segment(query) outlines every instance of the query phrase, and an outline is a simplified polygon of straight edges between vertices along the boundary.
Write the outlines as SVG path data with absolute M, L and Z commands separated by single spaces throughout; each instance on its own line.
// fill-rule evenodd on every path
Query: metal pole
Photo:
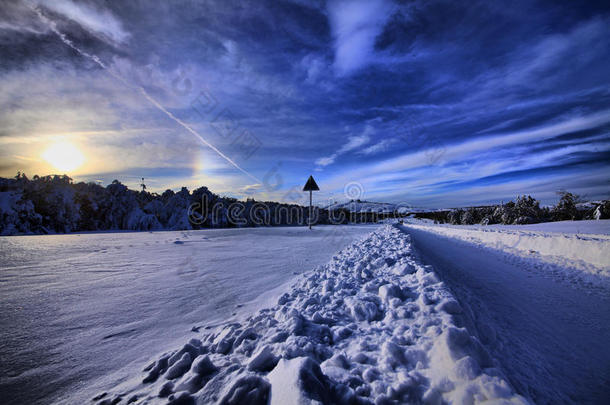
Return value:
M 312 215 L 312 190 L 309 191 L 310 197 L 309 215 L 309 228 L 311 231 L 312 227 L 311 219 Z

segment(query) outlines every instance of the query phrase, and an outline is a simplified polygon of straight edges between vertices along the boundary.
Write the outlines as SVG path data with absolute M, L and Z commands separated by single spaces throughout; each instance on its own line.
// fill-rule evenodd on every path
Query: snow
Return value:
M 488 225 L 459 225 L 437 224 L 437 226 L 446 227 L 451 227 L 457 229 L 499 230 L 534 231 L 549 233 L 554 233 L 606 235 L 610 235 L 610 220 L 607 219 L 603 220 L 590 220 L 568 221 L 546 222 L 533 224 L 517 225 L 504 225 L 500 224 Z M 409 218 L 405 221 L 415 224 L 432 224 L 432 221 L 425 219 L 419 219 Z
M 104 400 L 134 397 L 136 403 L 162 403 L 209 404 L 301 404 L 444 403 L 476 403 L 488 401 L 527 404 L 527 399 L 518 395 L 478 339 L 461 326 L 461 307 L 443 282 L 439 280 L 433 270 L 416 259 L 409 235 L 392 226 L 386 225 L 336 254 L 330 262 L 302 275 L 271 307 L 263 308 L 243 320 L 225 322 L 217 327 L 199 334 L 181 347 L 160 355 L 142 372 L 102 393 Z
M 384 203 L 363 201 L 349 201 L 344 203 L 335 203 L 328 206 L 325 208 L 331 210 L 346 209 L 352 212 L 360 213 L 363 212 L 391 213 L 398 209 L 402 212 L 404 211 L 404 207 L 400 205 L 388 203 Z
M 354 213 L 401 213 L 399 214 L 422 212 L 426 212 L 437 211 L 434 209 L 415 207 L 405 203 L 387 203 L 366 201 L 354 200 L 341 203 L 334 203 L 325 207 L 325 209 L 332 210 L 344 209 Z
M 411 219 L 405 225 L 316 227 L 311 232 L 304 228 L 272 228 L 167 232 L 0 237 L 1 274 L 0 355 L 10 367 L 0 380 L 0 393 L 5 403 L 24 403 L 247 404 L 532 403 L 603 403 L 610 395 L 610 348 L 610 289 L 607 254 L 610 238 L 605 221 L 507 226 L 449 226 Z
M 328 261 L 335 252 L 374 230 L 376 226 L 319 226 L 310 231 L 304 227 L 280 227 L 169 232 L 111 233 L 0 237 L 0 357 L 4 366 L 0 378 L 0 396 L 3 404 L 68 403 L 87 403 L 101 391 L 134 374 L 134 370 L 141 370 L 154 354 L 171 349 L 197 335 L 197 331 L 245 316 L 280 295 L 285 286 L 298 275 Z M 178 357 L 171 373 L 180 374 L 191 360 L 199 361 L 191 351 L 191 359 Z
M 446 238 L 455 238 L 472 243 L 483 249 L 493 249 L 515 258 L 520 258 L 523 262 L 535 263 L 540 270 L 548 273 L 561 272 L 563 277 L 590 285 L 595 284 L 608 286 L 610 274 L 610 257 L 608 253 L 610 244 L 610 220 L 574 221 L 567 221 L 526 225 L 491 225 L 487 226 L 449 225 L 437 225 L 408 218 L 406 228 L 431 232 Z
M 398 203 L 398 204 L 369 201 L 353 200 L 341 203 L 333 203 L 323 208 L 330 210 L 337 210 L 344 209 L 354 213 L 364 213 L 369 212 L 383 214 L 393 213 L 402 214 L 421 212 L 426 212 L 443 211 L 443 209 L 434 209 L 417 207 L 404 203 Z
M 309 378 L 321 385 L 323 378 L 319 365 L 316 367 L 315 363 L 309 358 L 305 357 L 299 357 L 299 358 L 287 360 L 283 358 L 268 376 L 268 379 L 271 385 L 270 400 L 270 405 L 298 405 L 310 402 L 304 394 L 306 390 L 302 382 L 303 381 L 302 374 L 309 373 Z
M 537 255 L 533 260 L 523 260 L 516 249 L 501 250 L 502 244 L 490 249 L 480 245 L 487 241 L 480 236 L 474 237 L 469 227 L 405 226 L 401 228 L 410 234 L 419 257 L 422 261 L 433 265 L 440 277 L 452 291 L 464 314 L 464 326 L 476 336 L 496 361 L 516 391 L 537 403 L 585 403 L 596 404 L 606 403 L 610 395 L 610 347 L 610 290 L 607 284 L 583 284 L 565 276 L 568 269 L 543 263 L 547 259 Z M 564 237 L 575 243 L 574 235 L 545 234 L 554 223 L 528 226 L 525 237 L 534 231 L 543 231 L 539 237 L 559 241 Z M 605 268 L 609 263 L 609 244 L 594 237 L 591 243 L 601 244 L 606 253 Z M 485 233 L 493 235 L 525 228 L 521 226 Z M 466 363 L 460 366 L 467 373 L 477 368 Z M 564 230 L 581 224 L 558 223 Z M 555 253 L 559 254 L 567 246 L 559 244 Z M 573 256 L 575 252 L 568 247 L 566 254 Z M 583 250 L 583 260 L 587 259 L 588 252 Z M 436 357 L 442 359 L 447 357 L 441 353 Z

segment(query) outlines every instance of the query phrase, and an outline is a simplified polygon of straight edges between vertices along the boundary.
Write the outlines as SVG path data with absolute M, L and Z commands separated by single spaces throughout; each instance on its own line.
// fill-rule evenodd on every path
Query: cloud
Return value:
M 8 31 L 25 32 L 36 34 L 42 34 L 47 32 L 48 28 L 40 20 L 36 18 L 34 13 L 25 6 L 25 4 L 17 2 L 3 2 L 0 8 L 0 32 L 4 30 Z
M 371 60 L 376 38 L 381 32 L 392 11 L 391 5 L 383 0 L 337 0 L 328 3 L 328 15 L 334 42 L 335 61 L 334 66 L 336 73 L 340 76 L 347 75 L 367 65 Z
M 358 152 L 359 154 L 370 155 L 376 154 L 382 152 L 387 151 L 391 145 L 396 143 L 398 141 L 395 139 L 386 139 L 374 144 L 369 146 L 363 149 Z
M 605 164 L 609 123 L 600 129 L 590 114 L 608 108 L 610 96 L 608 89 L 608 16 L 594 7 L 585 15 L 569 2 L 551 9 L 539 4 L 528 5 L 528 13 L 480 1 L 475 8 L 451 1 L 331 0 L 314 2 L 298 0 L 277 6 L 248 7 L 246 0 L 211 0 L 207 2 L 134 2 L 122 7 L 102 0 L 8 1 L 0 10 L 0 123 L 0 159 L 11 161 L 10 175 L 21 167 L 32 173 L 38 153 L 55 136 L 66 136 L 95 156 L 109 155 L 113 161 L 87 166 L 93 174 L 113 166 L 139 180 L 138 172 L 147 169 L 147 183 L 155 178 L 154 168 L 159 167 L 158 187 L 204 184 L 217 191 L 253 192 L 257 199 L 264 191 L 246 187 L 251 181 L 193 143 L 191 137 L 142 99 L 137 91 L 119 85 L 93 64 L 61 43 L 25 4 L 34 2 L 73 42 L 89 53 L 97 55 L 113 72 L 146 89 L 163 107 L 205 136 L 224 153 L 262 179 L 278 161 L 285 188 L 276 192 L 278 198 L 313 171 L 323 190 L 342 193 L 345 182 L 362 180 L 371 199 L 397 195 L 444 200 L 465 196 L 476 181 L 487 178 L 512 184 L 506 190 L 517 190 L 524 169 L 539 179 L 555 179 L 555 172 L 534 171 L 556 162 L 591 161 L 574 169 L 574 177 Z M 252 132 L 262 143 L 253 156 L 242 159 L 236 139 L 211 127 L 212 120 L 216 128 L 234 127 Z M 165 177 L 172 166 L 193 169 L 170 179 Z M 599 138 L 597 142 L 584 141 L 584 133 Z M 565 132 L 563 145 L 552 135 Z M 577 118 L 576 125 L 558 125 Z M 463 187 L 462 195 L 451 187 Z
M 346 153 L 355 149 L 356 149 L 370 141 L 370 138 L 368 134 L 372 131 L 371 128 L 367 126 L 364 131 L 361 135 L 349 137 L 347 143 L 339 149 L 338 153 L 341 154 Z
M 607 77 L 605 66 L 608 62 L 608 54 L 606 50 L 610 47 L 610 17 L 596 17 L 579 23 L 562 32 L 545 35 L 520 44 L 505 55 L 505 63 L 491 69 L 486 69 L 466 83 L 463 89 L 465 95 L 463 102 L 469 103 L 480 102 L 498 109 L 498 104 L 508 104 L 512 110 L 519 104 L 525 105 L 536 97 L 548 102 L 565 100 L 567 93 L 581 93 L 597 86 L 600 77 Z
M 315 162 L 316 165 L 319 166 L 327 166 L 333 163 L 334 163 L 335 160 L 337 156 L 337 154 L 336 153 L 326 157 L 318 158 Z
M 371 140 L 370 135 L 375 132 L 374 128 L 369 125 L 366 125 L 364 130 L 363 130 L 362 134 L 348 137 L 348 141 L 340 148 L 336 152 L 331 155 L 326 157 L 319 158 L 314 162 L 318 166 L 327 166 L 333 163 L 337 157 L 344 154 L 357 149 L 366 144 Z
M 108 10 L 100 6 L 89 3 L 79 3 L 69 0 L 44 1 L 40 0 L 26 0 L 19 2 L 4 2 L 0 8 L 0 43 L 10 43 L 12 49 L 0 59 L 10 59 L 2 63 L 9 66 L 9 61 L 18 65 L 22 65 L 22 60 L 37 58 L 45 59 L 60 58 L 66 54 L 57 50 L 57 45 L 53 42 L 45 42 L 43 46 L 35 44 L 47 35 L 54 35 L 47 21 L 44 21 L 41 15 L 54 21 L 59 29 L 73 39 L 81 38 L 85 32 L 107 45 L 116 47 L 125 45 L 132 36 L 123 26 L 121 20 Z M 97 44 L 89 43 L 88 48 L 93 47 Z
M 599 127 L 610 122 L 610 109 L 585 116 L 581 116 L 567 119 L 561 122 L 549 124 L 538 128 L 509 133 L 471 139 L 464 142 L 452 145 L 441 145 L 442 151 L 442 163 L 465 158 L 476 152 L 486 151 L 496 148 L 503 148 L 515 145 L 545 140 L 564 134 Z M 374 169 L 376 171 L 401 170 L 414 167 L 427 165 L 431 164 L 428 153 L 437 148 L 432 148 L 424 151 L 407 154 L 378 163 Z
M 70 0 L 58 0 L 56 1 L 37 1 L 38 5 L 46 8 L 62 15 L 67 18 L 76 22 L 89 32 L 99 38 L 119 44 L 123 44 L 129 39 L 130 35 L 123 27 L 122 23 L 111 13 L 107 10 L 91 6 L 81 3 L 76 3 Z
M 301 68 L 305 71 L 306 75 L 305 82 L 309 84 L 313 84 L 317 83 L 319 79 L 327 70 L 328 66 L 325 60 L 321 56 L 310 53 L 310 54 L 305 55 L 301 61 Z
M 60 140 L 66 140 L 78 146 L 87 155 L 87 162 L 76 174 L 83 175 L 93 175 L 109 171 L 125 171 L 135 168 L 164 168 L 194 166 L 200 159 L 205 162 L 206 167 L 219 169 L 227 166 L 207 156 L 203 158 L 191 139 L 157 112 L 151 114 L 152 109 L 137 93 L 129 91 L 110 77 L 96 70 L 80 70 L 65 66 L 58 67 L 51 64 L 38 64 L 25 69 L 5 73 L 0 83 L 4 91 L 0 93 L 0 123 L 0 160 L 11 162 L 12 166 L 1 172 L 0 176 L 13 175 L 19 170 L 32 174 L 48 174 L 52 168 L 40 159 L 40 154 L 50 145 Z
M 609 145 L 602 136 L 595 145 L 578 145 L 580 140 L 574 139 L 575 146 L 562 147 L 552 152 L 533 154 L 523 149 L 529 144 L 540 142 L 548 142 L 553 138 L 566 134 L 598 128 L 610 124 L 610 109 L 596 113 L 566 118 L 562 121 L 549 123 L 540 127 L 513 132 L 471 139 L 452 144 L 440 145 L 441 159 L 435 162 L 430 161 L 432 149 L 408 153 L 392 158 L 379 161 L 340 173 L 327 181 L 327 188 L 339 189 L 346 183 L 356 178 L 364 185 L 370 196 L 375 188 L 387 187 L 386 181 L 392 185 L 392 189 L 396 190 L 396 184 L 400 185 L 402 195 L 439 193 L 442 189 L 438 184 L 445 181 L 458 182 L 470 182 L 486 177 L 523 170 L 529 170 L 569 162 L 576 153 L 591 153 L 607 151 Z M 470 186 L 464 183 L 460 188 L 467 190 Z M 429 174 L 433 166 L 434 176 Z
M 256 183 L 258 184 L 249 184 L 237 190 L 237 194 L 246 195 L 253 195 L 259 192 L 263 191 L 263 186 L 264 185 Z

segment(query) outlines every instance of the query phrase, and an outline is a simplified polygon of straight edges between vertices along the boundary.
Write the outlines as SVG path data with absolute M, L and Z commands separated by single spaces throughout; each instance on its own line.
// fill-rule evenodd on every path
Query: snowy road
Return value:
M 179 232 L 80 234 L 48 236 L 0 237 L 0 374 L 0 396 L 3 404 L 87 403 L 91 397 L 82 398 L 74 393 L 99 390 L 137 369 L 153 356 L 194 335 L 191 329 L 238 317 L 251 312 L 261 294 L 271 297 L 270 291 L 293 279 L 295 275 L 327 262 L 335 252 L 374 230 L 374 226 L 340 226 L 342 227 L 290 228 L 241 229 Z
M 535 268 L 534 261 L 518 260 L 500 251 L 444 234 L 435 226 L 405 226 L 401 228 L 411 235 L 415 246 L 424 262 L 433 266 L 468 313 L 467 323 L 471 332 L 476 333 L 495 359 L 499 360 L 505 373 L 518 392 L 541 404 L 574 403 L 606 404 L 610 396 L 610 303 L 608 288 L 602 286 L 589 291 L 586 285 L 576 283 L 556 272 L 547 272 L 545 267 Z

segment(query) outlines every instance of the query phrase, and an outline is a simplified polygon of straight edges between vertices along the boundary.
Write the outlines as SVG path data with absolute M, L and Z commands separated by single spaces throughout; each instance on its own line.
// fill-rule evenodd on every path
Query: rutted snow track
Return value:
M 337 254 L 331 262 L 303 276 L 272 308 L 264 309 L 240 323 L 230 323 L 190 341 L 178 350 L 162 355 L 145 369 L 138 382 L 130 381 L 96 397 L 99 404 L 121 403 L 222 404 L 297 404 L 314 402 L 367 404 L 439 402 L 468 403 L 499 399 L 513 403 L 528 403 L 525 399 L 515 394 L 480 343 L 465 330 L 456 326 L 462 309 L 430 267 L 418 263 L 413 256 L 410 237 L 392 226 L 384 226 L 362 241 L 354 244 Z

